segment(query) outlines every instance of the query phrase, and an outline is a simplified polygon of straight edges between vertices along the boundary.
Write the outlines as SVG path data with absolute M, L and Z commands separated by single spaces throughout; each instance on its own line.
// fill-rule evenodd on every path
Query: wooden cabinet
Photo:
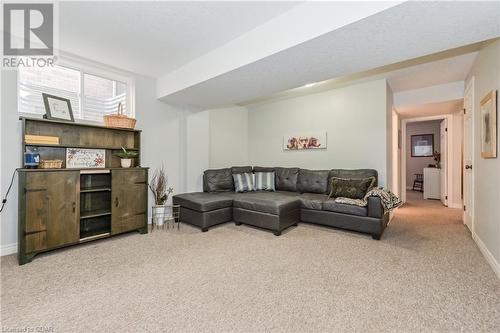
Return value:
M 20 258 L 24 255 L 39 251 L 47 250 L 74 243 L 79 242 L 79 171 L 52 172 L 20 172 L 20 213 L 19 244 L 20 262 L 24 263 L 28 258 Z
M 116 169 L 112 171 L 112 190 L 111 233 L 114 234 L 125 232 L 147 226 L 147 170 L 143 169 Z
M 61 169 L 19 169 L 19 215 L 18 258 L 20 265 L 30 262 L 36 254 L 42 252 L 136 230 L 142 233 L 147 233 L 148 168 L 140 168 L 140 130 L 124 129 L 22 117 L 22 146 L 24 151 L 36 147 L 41 160 L 59 159 L 64 161 Z M 66 149 L 105 149 L 105 167 L 97 169 L 67 169 L 65 163 Z M 124 169 L 120 168 L 120 159 L 113 154 L 123 148 L 139 152 L 132 168 Z M 27 143 L 25 135 L 57 137 L 59 143 L 34 143 L 30 139 Z

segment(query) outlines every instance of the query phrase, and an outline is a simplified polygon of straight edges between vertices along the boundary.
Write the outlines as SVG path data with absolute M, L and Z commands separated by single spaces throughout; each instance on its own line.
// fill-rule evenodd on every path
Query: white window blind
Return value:
M 79 99 L 80 87 L 80 72 L 75 70 L 59 66 L 55 66 L 51 68 L 19 68 L 18 92 L 19 100 L 18 110 L 23 113 L 36 114 L 46 114 L 42 97 L 42 93 L 45 93 L 65 98 L 70 99 L 73 112 L 75 118 L 81 118 L 80 113 L 80 103 Z
M 19 68 L 19 75 L 18 86 L 19 104 L 18 109 L 20 113 L 35 114 L 45 114 L 42 93 L 46 93 L 57 96 L 70 99 L 74 118 L 82 120 L 103 123 L 103 115 L 117 112 L 118 104 L 122 102 L 124 114 L 133 116 L 131 108 L 127 104 L 129 100 L 129 88 L 127 83 L 87 73 L 81 70 L 58 66 L 50 68 Z
M 126 84 L 124 83 L 88 74 L 84 74 L 83 84 L 84 88 L 83 113 L 84 119 L 94 121 L 102 121 L 102 115 L 107 114 L 116 113 L 118 108 L 119 103 L 122 103 L 124 113 L 127 114 L 127 107 L 126 103 L 127 99 L 126 92 Z

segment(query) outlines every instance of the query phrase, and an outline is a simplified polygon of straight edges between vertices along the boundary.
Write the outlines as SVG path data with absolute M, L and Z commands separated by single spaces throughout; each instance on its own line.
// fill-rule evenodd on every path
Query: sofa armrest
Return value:
M 384 214 L 384 209 L 382 205 L 381 200 L 379 197 L 368 197 L 368 216 L 371 217 L 378 218 L 382 218 Z

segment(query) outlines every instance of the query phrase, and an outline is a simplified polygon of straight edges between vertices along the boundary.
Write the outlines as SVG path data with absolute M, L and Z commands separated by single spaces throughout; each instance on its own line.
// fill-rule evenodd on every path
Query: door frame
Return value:
M 474 199 L 475 195 L 475 168 L 476 162 L 474 141 L 475 129 L 475 78 L 473 75 L 470 80 L 466 83 L 464 91 L 464 111 L 465 109 L 465 96 L 467 95 L 467 91 L 470 90 L 471 94 L 471 133 L 470 137 L 471 161 L 473 167 L 471 173 L 471 183 L 470 204 L 471 228 L 471 232 L 474 236 L 475 232 L 475 218 L 474 211 L 475 203 Z M 462 158 L 462 173 L 464 176 L 464 170 L 465 166 L 464 162 L 464 158 Z M 466 139 L 465 132 L 465 127 L 463 122 L 464 129 L 463 142 L 464 145 Z M 463 223 L 465 224 L 465 209 L 462 216 Z M 465 192 L 465 185 L 464 188 L 464 194 Z M 464 204 L 465 206 L 465 199 Z
M 453 198 L 453 188 L 451 179 L 452 175 L 452 163 L 450 163 L 450 155 L 453 150 L 452 149 L 454 145 L 453 138 L 453 123 L 451 114 L 445 114 L 443 115 L 431 116 L 402 119 L 401 124 L 401 163 L 401 175 L 400 182 L 401 198 L 402 202 L 406 202 L 406 198 L 407 184 L 406 180 L 407 172 L 406 166 L 407 148 L 407 138 L 406 140 L 407 130 L 406 128 L 408 123 L 447 119 L 447 147 L 447 185 L 448 207 L 453 207 L 451 198 Z

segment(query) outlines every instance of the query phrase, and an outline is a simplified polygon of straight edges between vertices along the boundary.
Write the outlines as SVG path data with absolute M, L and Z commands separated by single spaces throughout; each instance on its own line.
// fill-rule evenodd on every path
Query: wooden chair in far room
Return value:
M 414 191 L 418 191 L 423 192 L 423 182 L 424 184 L 423 178 L 423 174 L 415 174 L 414 173 L 415 177 L 412 190 Z

